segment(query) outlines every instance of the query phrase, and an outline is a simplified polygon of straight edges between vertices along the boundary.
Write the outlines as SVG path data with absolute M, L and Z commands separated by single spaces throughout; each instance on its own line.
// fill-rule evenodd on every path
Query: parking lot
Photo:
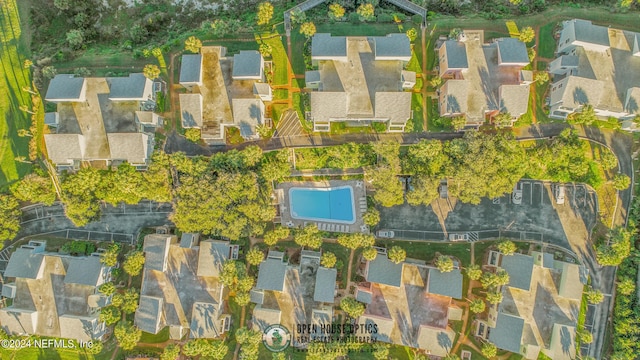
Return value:
M 596 221 L 597 203 L 595 192 L 580 184 L 565 184 L 565 202 L 561 205 L 557 204 L 550 183 L 528 180 L 524 180 L 519 183 L 522 190 L 522 198 L 520 204 L 514 204 L 511 193 L 499 198 L 482 200 L 479 205 L 465 204 L 451 198 L 437 200 L 429 206 L 412 206 L 406 203 L 402 205 L 389 208 L 380 208 L 381 218 L 379 229 L 389 229 L 396 231 L 396 237 L 417 240 L 446 240 L 449 233 L 468 233 L 481 239 L 501 236 L 526 240 L 538 240 L 570 248 L 568 236 L 585 239 Z

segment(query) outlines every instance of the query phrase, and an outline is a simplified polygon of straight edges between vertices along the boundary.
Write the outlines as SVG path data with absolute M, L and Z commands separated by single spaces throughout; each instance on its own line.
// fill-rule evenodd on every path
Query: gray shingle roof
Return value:
M 455 40 L 448 40 L 443 43 L 445 47 L 447 67 L 455 69 L 464 69 L 468 68 L 468 62 L 466 48 L 464 42 L 460 42 Z
M 5 278 L 9 277 L 33 279 L 36 279 L 44 260 L 44 255 L 40 253 L 33 253 L 31 249 L 18 248 L 11 256 L 5 271 L 3 275 Z
M 266 83 L 255 82 L 254 85 L 253 93 L 256 95 L 269 95 L 271 92 L 271 87 Z
M 145 265 L 144 263 L 145 270 L 151 270 L 164 271 L 165 263 L 168 256 L 172 235 L 153 234 L 145 237 L 144 241 L 143 250 L 145 254 Z
M 527 112 L 528 108 L 530 86 L 526 85 L 502 85 L 500 88 L 500 112 L 507 112 L 516 117 Z
M 73 160 L 80 160 L 84 158 L 84 151 L 85 147 L 84 136 L 79 134 L 45 134 L 44 137 L 48 155 L 51 160 L 55 164 L 65 164 Z
M 149 154 L 148 135 L 141 133 L 109 133 L 107 136 L 112 159 L 117 160 L 126 160 L 132 164 L 141 164 L 146 162 Z
M 591 21 L 576 19 L 570 21 L 573 22 L 575 31 L 575 37 L 577 41 L 606 46 L 610 46 L 610 42 L 608 28 L 603 26 L 593 25 Z
M 47 100 L 59 100 L 80 99 L 85 79 L 81 77 L 75 77 L 75 75 L 69 74 L 58 74 L 50 81 L 45 98 Z
M 562 55 L 556 60 L 559 60 L 561 66 L 572 67 L 577 67 L 579 64 L 579 57 L 575 55 Z
M 334 303 L 334 297 L 336 281 L 337 271 L 336 269 L 331 269 L 323 267 L 318 267 L 316 275 L 316 280 L 314 292 L 314 301 L 321 302 Z
M 640 114 L 640 87 L 635 87 L 627 89 L 627 98 L 625 102 L 625 111 L 626 111 L 632 114 Z
M 38 314 L 36 310 L 18 309 L 11 306 L 0 309 L 0 323 L 7 333 L 12 334 L 22 334 L 26 333 L 30 334 L 34 334 L 36 331 L 38 319 Z
M 324 33 L 318 33 L 313 36 L 312 41 L 312 57 L 347 57 L 347 38 L 343 36 L 338 36 L 334 37 L 330 34 Z
M 110 90 L 109 99 L 144 99 L 146 93 L 151 85 L 151 80 L 147 79 L 142 73 L 134 73 L 126 77 L 119 77 L 107 78 Z
M 385 256 L 379 255 L 373 261 L 369 261 L 368 268 L 367 281 L 387 285 L 399 287 L 401 284 L 403 265 L 402 263 L 396 264 L 391 261 Z
M 530 289 L 534 260 L 532 256 L 517 254 L 507 256 L 503 255 L 502 258 L 500 267 L 509 273 L 509 286 L 529 291 Z
M 469 80 L 456 80 L 453 79 L 446 81 L 441 91 L 441 96 L 445 102 L 441 105 L 440 112 L 442 114 L 466 113 L 468 109 L 468 104 Z
M 268 258 L 259 265 L 259 273 L 256 288 L 262 290 L 266 290 L 283 291 L 284 287 L 285 277 L 287 268 L 287 264 L 280 260 Z
M 370 304 L 372 301 L 372 293 L 367 291 L 364 291 L 360 289 L 358 289 L 356 293 L 356 300 L 363 303 L 368 304 Z
M 104 330 L 101 331 L 99 327 L 99 321 L 97 317 L 82 317 L 65 314 L 59 317 L 60 333 L 60 338 L 66 338 L 87 341 L 101 336 L 104 332 Z
M 328 121 L 334 118 L 342 118 L 346 117 L 347 111 L 347 97 L 345 92 L 314 92 L 311 92 L 310 105 L 311 103 L 311 114 L 314 121 Z
M 409 38 L 403 33 L 393 33 L 386 36 L 377 37 L 373 37 L 375 49 L 375 58 L 382 57 L 412 57 Z
M 197 245 L 198 243 L 199 235 L 200 237 L 199 233 L 185 233 L 181 234 L 180 247 L 185 248 L 190 248 Z
M 241 137 L 248 138 L 256 135 L 256 126 L 264 124 L 264 112 L 265 110 L 264 105 L 260 99 L 239 99 L 237 98 L 232 100 L 233 115 L 234 119 L 234 123 L 240 130 Z
M 135 325 L 142 330 L 149 333 L 157 334 L 164 324 L 162 324 L 162 320 L 163 298 L 141 295 L 138 308 L 135 313 Z
M 526 45 L 518 39 L 510 38 L 502 38 L 497 40 L 498 50 L 502 63 L 528 63 L 529 61 Z
M 321 80 L 320 71 L 316 70 L 311 70 L 313 71 L 306 71 L 305 74 L 305 82 L 308 83 L 314 82 L 318 82 Z
M 404 124 L 411 116 L 411 98 L 412 94 L 409 92 L 375 92 L 375 118 L 386 118 L 390 119 L 391 123 L 400 123 Z
M 559 90 L 551 92 L 551 104 L 554 104 L 562 100 L 562 106 L 567 108 L 574 109 L 586 104 L 590 104 L 596 107 L 600 104 L 602 98 L 604 85 L 603 81 L 574 76 L 569 76 L 553 84 L 552 87 L 559 87 Z
M 198 83 L 202 81 L 202 54 L 189 54 L 187 55 L 183 55 L 182 58 L 180 73 L 180 83 Z
M 250 301 L 257 304 L 263 304 L 264 300 L 264 292 L 259 290 L 251 290 L 250 293 Z
M 229 259 L 230 247 L 229 242 L 216 240 L 207 240 L 201 242 L 200 245 L 198 257 L 198 261 L 197 276 L 203 276 L 218 277 L 222 269 L 223 263 Z
M 258 51 L 252 50 L 239 51 L 241 53 L 234 55 L 232 77 L 257 77 L 261 75 L 262 67 L 262 56 Z
M 45 113 L 45 124 L 51 126 L 57 126 L 59 121 L 59 114 L 56 112 L 47 112 L 49 113 Z
M 190 328 L 190 338 L 216 338 L 220 336 L 223 329 L 219 329 L 220 322 L 218 319 L 219 310 L 217 304 L 197 302 L 193 304 Z
M 460 299 L 462 298 L 462 291 L 463 277 L 459 269 L 455 269 L 449 272 L 441 272 L 436 269 L 430 269 L 429 272 L 428 287 L 427 292 L 435 294 Z
M 75 257 L 70 260 L 66 275 L 64 279 L 64 284 L 76 284 L 92 286 L 98 286 L 103 274 L 104 269 L 103 265 L 100 261 L 100 257 L 96 256 L 90 256 L 88 257 Z
M 180 107 L 182 126 L 185 128 L 199 127 L 200 129 L 203 125 L 203 97 L 199 94 L 179 94 Z
M 524 327 L 524 319 L 514 316 L 502 313 L 499 312 L 496 323 L 496 327 L 491 329 L 489 336 L 489 340 L 495 344 L 498 348 L 516 353 L 520 353 L 520 349 Z

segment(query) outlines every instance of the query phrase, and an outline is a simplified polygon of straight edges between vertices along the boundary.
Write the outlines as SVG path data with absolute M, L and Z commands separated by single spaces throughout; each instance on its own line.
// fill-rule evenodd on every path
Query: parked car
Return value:
M 522 185 L 519 183 L 517 183 L 514 187 L 514 189 L 512 193 L 512 203 L 518 205 L 522 203 Z
M 377 233 L 377 237 L 382 238 L 394 238 L 395 234 L 394 231 L 388 230 L 379 230 Z
M 451 233 L 450 235 L 449 233 L 449 241 L 457 242 L 460 241 L 468 241 L 469 239 L 468 233 L 460 234 Z
M 564 204 L 565 200 L 565 186 L 561 184 L 556 184 L 554 187 L 554 195 L 556 200 L 556 204 L 560 205 Z
M 413 178 L 409 177 L 407 179 L 407 191 L 413 191 L 414 189 L 413 185 L 412 184 L 412 179 Z

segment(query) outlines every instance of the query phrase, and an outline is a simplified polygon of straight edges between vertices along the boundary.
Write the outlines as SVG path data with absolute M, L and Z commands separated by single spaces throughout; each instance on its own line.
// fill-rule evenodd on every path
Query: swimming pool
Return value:
M 351 224 L 355 224 L 355 206 L 352 186 L 341 186 L 332 188 L 300 188 L 294 187 L 289 189 L 289 199 L 290 211 L 292 219 L 304 220 L 323 221 L 336 223 Z

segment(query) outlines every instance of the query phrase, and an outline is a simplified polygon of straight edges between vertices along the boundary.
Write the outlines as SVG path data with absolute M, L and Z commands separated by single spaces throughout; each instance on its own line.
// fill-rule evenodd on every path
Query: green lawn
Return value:
M 422 103 L 423 95 L 420 93 L 413 93 L 412 96 L 411 106 L 412 108 L 412 117 L 409 121 L 413 122 L 413 132 L 419 132 L 423 131 L 423 114 L 424 108 L 423 110 Z
M 462 262 L 462 266 L 467 266 L 471 262 L 470 251 L 470 243 L 459 243 L 455 244 L 451 243 L 411 242 L 407 241 L 379 240 L 377 244 L 389 247 L 396 245 L 404 248 L 407 252 L 407 257 L 423 260 L 430 262 L 435 258 L 436 253 L 440 253 L 453 256 L 457 258 Z
M 540 28 L 539 33 L 539 41 L 538 56 L 546 58 L 553 58 L 556 46 L 556 42 L 553 36 L 553 30 L 555 26 L 555 22 L 550 22 Z
M 19 179 L 31 170 L 31 164 L 16 161 L 16 157 L 25 157 L 27 161 L 29 157 L 28 145 L 30 137 L 21 137 L 17 135 L 19 129 L 29 129 L 31 122 L 29 114 L 20 110 L 20 106 L 24 105 L 32 109 L 31 95 L 21 89 L 25 87 L 31 88 L 30 71 L 22 66 L 24 61 L 28 56 L 29 51 L 26 45 L 26 41 L 22 40 L 21 23 L 16 0 L 8 0 L 3 7 L 0 16 L 0 31 L 2 40 L 2 51 L 0 51 L 0 102 L 0 117 L 5 118 L 0 123 L 0 189 L 4 188 L 7 184 Z M 42 111 L 38 116 L 43 116 Z
M 281 85 L 288 84 L 288 76 L 287 69 L 288 61 L 286 46 L 286 37 L 281 36 L 277 33 L 273 34 L 264 34 L 262 39 L 260 36 L 256 35 L 256 39 L 259 43 L 262 42 L 271 46 L 272 51 L 271 58 L 273 66 L 274 75 L 273 80 L 273 85 Z
M 148 332 L 142 332 L 142 335 L 140 341 L 142 343 L 151 343 L 149 344 L 157 343 L 161 343 L 168 340 L 170 335 L 169 332 L 169 327 L 166 327 L 157 334 L 146 333 Z

